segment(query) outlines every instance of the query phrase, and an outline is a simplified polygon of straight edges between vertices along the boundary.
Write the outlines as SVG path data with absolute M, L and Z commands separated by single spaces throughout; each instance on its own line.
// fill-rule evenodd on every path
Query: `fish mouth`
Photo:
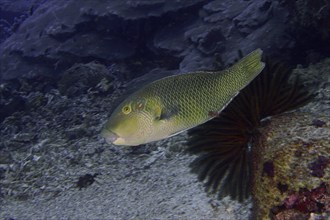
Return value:
M 119 137 L 118 135 L 113 132 L 112 132 L 108 130 L 103 130 L 101 136 L 102 134 L 102 136 L 108 144 L 115 143 L 116 141 Z
M 121 137 L 115 133 L 111 131 L 107 130 L 103 130 L 101 134 L 101 136 L 105 139 L 106 143 L 110 144 L 119 145 L 126 145 L 126 143 L 125 139 Z

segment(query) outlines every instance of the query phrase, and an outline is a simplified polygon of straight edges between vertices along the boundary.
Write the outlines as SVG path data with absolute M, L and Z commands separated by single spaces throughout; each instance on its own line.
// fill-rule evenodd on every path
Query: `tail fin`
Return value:
M 250 82 L 251 81 L 262 71 L 265 66 L 265 63 L 261 61 L 261 59 L 263 51 L 261 49 L 257 49 L 255 50 L 244 57 L 230 68 L 230 72 L 237 72 L 241 73 L 238 75 L 244 74 L 244 77 L 242 76 L 240 77 L 244 78 L 245 78 L 246 82 Z

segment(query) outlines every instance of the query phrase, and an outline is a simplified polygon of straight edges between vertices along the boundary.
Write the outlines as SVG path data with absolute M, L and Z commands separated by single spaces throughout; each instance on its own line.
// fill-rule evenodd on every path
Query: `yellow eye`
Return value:
M 127 115 L 128 114 L 131 112 L 131 107 L 127 105 L 128 106 L 124 106 L 122 109 L 122 112 Z

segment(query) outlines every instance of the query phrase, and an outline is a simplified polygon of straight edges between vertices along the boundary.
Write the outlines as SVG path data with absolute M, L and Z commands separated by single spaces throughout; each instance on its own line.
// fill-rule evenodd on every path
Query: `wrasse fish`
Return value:
M 195 127 L 210 120 L 218 115 L 244 87 L 248 85 L 263 69 L 265 65 L 261 60 L 262 53 L 262 49 L 257 49 L 246 56 L 228 69 L 221 71 L 210 72 L 200 71 L 165 77 L 146 85 L 126 98 L 122 103 L 117 106 L 103 128 L 102 135 L 108 143 L 112 143 L 116 145 L 123 145 L 134 146 L 160 140 L 177 134 L 188 129 Z

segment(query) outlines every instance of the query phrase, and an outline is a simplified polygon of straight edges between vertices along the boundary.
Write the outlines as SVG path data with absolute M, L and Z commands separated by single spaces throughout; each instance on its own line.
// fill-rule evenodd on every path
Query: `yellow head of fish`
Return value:
M 148 142 L 148 140 L 152 132 L 154 125 L 157 106 L 152 102 L 142 98 L 135 98 L 134 96 L 128 98 L 122 103 L 117 107 L 111 115 L 102 132 L 102 135 L 105 139 L 107 143 L 112 143 L 116 145 L 129 145 L 133 146 Z

